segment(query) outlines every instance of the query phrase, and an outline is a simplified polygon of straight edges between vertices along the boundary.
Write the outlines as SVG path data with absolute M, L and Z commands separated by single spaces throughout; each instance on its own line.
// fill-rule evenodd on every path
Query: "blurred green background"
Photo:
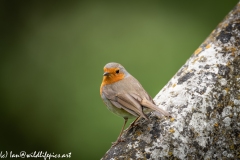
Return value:
M 108 1 L 36 1 L 0 0 L 1 31 L 0 46 L 0 73 L 1 103 L 0 150 L 18 152 L 24 150 L 28 152 L 37 151 L 45 151 L 63 154 L 72 152 L 72 159 L 100 159 L 110 147 L 112 142 L 116 140 L 124 120 L 114 115 L 107 110 L 99 95 L 99 88 L 102 80 L 103 66 L 107 63 L 112 61 L 121 63 L 127 70 L 139 80 L 153 98 L 170 79 L 218 24 L 236 4 L 239 0 L 223 1 L 216 0 L 212 1 L 207 0 L 197 1 L 188 0 L 182 1 L 136 1 L 132 2 Z

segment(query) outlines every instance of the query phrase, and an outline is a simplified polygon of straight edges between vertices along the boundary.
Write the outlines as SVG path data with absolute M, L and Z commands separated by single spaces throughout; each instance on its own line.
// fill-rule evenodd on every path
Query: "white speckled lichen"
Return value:
M 173 158 L 183 159 L 240 159 L 240 46 L 240 15 L 240 2 L 219 25 L 199 48 L 194 53 L 186 63 L 157 95 L 154 99 L 157 105 L 169 111 L 172 115 L 173 119 L 159 119 L 155 116 L 151 116 L 151 121 L 144 121 L 138 126 L 124 134 L 126 141 L 110 149 L 102 159 L 125 159 L 129 158 L 136 159 L 175 159 Z

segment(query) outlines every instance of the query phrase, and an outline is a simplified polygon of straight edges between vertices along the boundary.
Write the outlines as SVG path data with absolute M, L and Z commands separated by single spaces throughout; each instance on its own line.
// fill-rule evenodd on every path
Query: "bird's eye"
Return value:
M 119 72 L 119 70 L 116 70 L 117 75 Z

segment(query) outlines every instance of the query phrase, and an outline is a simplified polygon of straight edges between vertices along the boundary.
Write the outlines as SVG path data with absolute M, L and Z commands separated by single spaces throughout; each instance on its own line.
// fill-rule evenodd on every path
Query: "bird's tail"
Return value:
M 160 113 L 167 117 L 171 117 L 171 115 L 166 111 L 158 107 L 146 99 L 144 99 L 141 101 L 141 105 L 151 109 Z

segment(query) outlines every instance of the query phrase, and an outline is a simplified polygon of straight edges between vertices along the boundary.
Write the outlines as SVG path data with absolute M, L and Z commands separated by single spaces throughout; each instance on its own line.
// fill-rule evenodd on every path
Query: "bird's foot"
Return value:
M 128 128 L 123 131 L 127 133 L 133 128 L 139 126 L 139 124 L 137 123 L 131 123 L 131 124 Z
M 120 137 L 116 140 L 118 141 L 112 142 L 112 147 L 113 147 L 120 143 L 120 142 L 124 142 L 126 140 Z

